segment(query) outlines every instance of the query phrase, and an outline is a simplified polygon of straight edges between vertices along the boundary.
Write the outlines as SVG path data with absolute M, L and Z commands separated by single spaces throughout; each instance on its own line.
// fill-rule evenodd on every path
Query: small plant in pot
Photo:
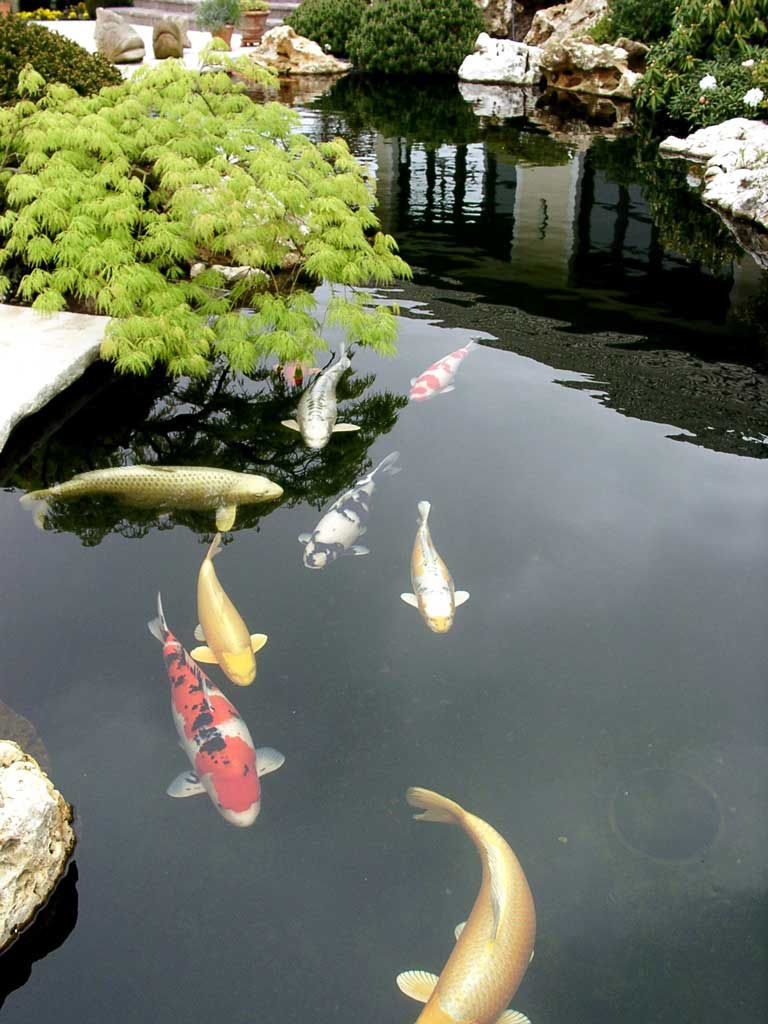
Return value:
M 234 28 L 240 17 L 240 0 L 201 0 L 196 12 L 196 20 L 199 27 L 204 30 L 210 31 L 213 36 L 223 39 L 229 47 Z
M 266 28 L 266 24 L 270 9 L 269 3 L 265 0 L 239 0 L 240 6 L 240 24 L 242 35 L 242 46 L 259 44 Z

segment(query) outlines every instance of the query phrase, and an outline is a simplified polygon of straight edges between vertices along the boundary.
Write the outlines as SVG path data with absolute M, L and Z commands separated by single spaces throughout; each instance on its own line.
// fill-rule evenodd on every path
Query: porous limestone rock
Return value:
M 666 157 L 679 157 L 703 166 L 703 201 L 717 211 L 741 243 L 764 269 L 768 269 L 768 249 L 765 234 L 768 229 L 768 123 L 742 118 L 734 118 L 720 124 L 699 129 L 686 138 L 669 137 L 660 144 L 659 153 Z
M 260 44 L 252 50 L 252 58 L 260 65 L 271 68 L 281 75 L 337 74 L 348 71 L 351 67 L 350 63 L 336 58 L 330 54 L 325 53 L 317 43 L 299 35 L 289 25 L 280 25 L 265 33 Z
M 511 37 L 515 16 L 523 11 L 522 5 L 515 0 L 474 0 L 482 13 L 486 32 L 491 36 L 505 39 Z
M 474 112 L 477 116 L 497 120 L 515 118 L 530 117 L 535 109 L 537 91 L 529 87 L 468 82 L 459 82 L 459 90 L 462 98 L 472 106 Z
M 466 57 L 459 69 L 459 79 L 463 81 L 501 83 L 520 85 L 530 85 L 537 84 L 542 76 L 540 61 L 542 51 L 536 47 L 530 47 L 522 43 L 509 40 L 493 39 L 486 33 L 481 33 L 476 41 L 474 53 Z
M 96 15 L 96 25 L 94 31 L 94 41 L 98 52 L 114 63 L 131 63 L 140 62 L 144 59 L 145 51 L 143 40 L 134 27 L 124 21 L 122 17 L 109 9 L 97 8 Z
M 571 1 L 537 11 L 524 41 L 529 45 L 542 46 L 545 42 L 571 38 L 578 38 L 583 36 L 609 12 L 609 0 L 571 0 Z
M 627 51 L 622 48 L 605 44 L 600 45 L 572 39 L 566 39 L 547 43 L 542 49 L 541 64 L 548 86 L 557 89 L 622 99 L 631 99 L 635 86 L 643 76 L 629 69 Z
M 170 18 L 158 20 L 153 29 L 153 52 L 156 59 L 179 58 L 183 57 L 184 44 L 182 27 L 178 21 Z
M 0 744 L 0 950 L 10 943 L 25 926 L 30 923 L 41 906 L 45 903 L 65 869 L 75 844 L 71 807 L 55 789 L 39 765 L 14 742 L 2 740 Z
M 628 55 L 627 62 L 630 70 L 635 71 L 644 72 L 650 47 L 641 42 L 624 37 L 620 37 L 613 42 L 615 46 L 625 49 Z

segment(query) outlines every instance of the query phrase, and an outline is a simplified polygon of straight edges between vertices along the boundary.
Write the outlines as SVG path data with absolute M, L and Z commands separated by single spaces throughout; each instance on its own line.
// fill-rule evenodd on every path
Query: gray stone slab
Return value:
M 90 364 L 98 358 L 100 346 L 109 317 L 64 312 L 42 315 L 28 308 L 0 304 L 0 450 L 4 445 L 11 430 L 20 419 L 38 410 L 80 376 Z

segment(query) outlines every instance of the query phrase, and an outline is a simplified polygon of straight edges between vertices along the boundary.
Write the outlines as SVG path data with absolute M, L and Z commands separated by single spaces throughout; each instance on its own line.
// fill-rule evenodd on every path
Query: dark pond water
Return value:
M 379 298 L 402 305 L 399 356 L 388 362 L 358 350 L 343 390 L 345 416 L 363 427 L 312 455 L 279 425 L 296 404 L 285 384 L 267 373 L 170 388 L 165 380 L 116 380 L 99 368 L 16 432 L 0 457 L 4 595 L 2 700 L 45 747 L 55 783 L 77 808 L 77 863 L 38 925 L 0 961 L 2 1016 L 11 1024 L 78 1022 L 407 1022 L 419 1014 L 393 981 L 406 968 L 440 972 L 480 884 L 478 856 L 461 831 L 413 821 L 402 794 L 410 784 L 437 788 L 494 825 L 514 847 L 527 873 L 539 913 L 535 959 L 512 1003 L 534 1022 L 664 1024 L 713 1019 L 757 1023 L 768 1011 L 766 666 L 768 659 L 767 349 L 759 327 L 766 282 L 684 184 L 684 170 L 658 164 L 633 140 L 563 143 L 520 123 L 486 124 L 451 90 L 404 95 L 349 82 L 302 111 L 304 128 L 316 138 L 341 132 L 378 173 L 382 220 L 416 270 L 415 282 Z M 252 630 L 269 634 L 255 685 L 237 691 L 211 668 L 248 723 L 256 745 L 277 747 L 287 761 L 264 780 L 261 816 L 249 830 L 229 826 L 206 799 L 170 800 L 165 787 L 188 763 L 176 740 L 160 646 L 145 628 L 160 588 L 170 626 L 192 647 L 197 573 L 213 524 L 202 512 L 160 518 L 94 502 L 58 506 L 42 533 L 18 502 L 19 493 L 88 469 L 132 461 L 208 465 L 266 472 L 286 488 L 278 508 L 241 510 L 216 571 Z M 366 556 L 341 558 L 319 573 L 304 569 L 298 535 L 315 527 L 326 504 L 392 450 L 400 451 L 401 474 L 381 479 L 373 497 Z M 448 635 L 434 635 L 398 595 L 410 589 L 409 561 L 421 499 L 430 500 L 432 535 L 459 588 L 471 592 Z M 409 379 L 474 338 L 481 343 L 460 366 L 452 393 L 408 404 Z

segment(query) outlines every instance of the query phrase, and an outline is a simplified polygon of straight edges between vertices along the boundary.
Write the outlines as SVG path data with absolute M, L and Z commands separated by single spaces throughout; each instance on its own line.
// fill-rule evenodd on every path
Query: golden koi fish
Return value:
M 201 565 L 198 576 L 197 597 L 199 624 L 195 632 L 195 638 L 202 641 L 207 645 L 194 648 L 190 653 L 195 660 L 205 663 L 218 663 L 231 682 L 241 686 L 248 686 L 256 677 L 256 661 L 254 655 L 266 644 L 268 637 L 264 634 L 250 634 L 243 620 L 221 585 L 216 575 L 212 560 L 219 552 L 221 545 L 221 534 L 217 533 Z
M 101 469 L 79 474 L 65 482 L 46 489 L 30 492 L 19 499 L 24 507 L 32 507 L 35 503 L 43 502 L 35 513 L 35 522 L 42 530 L 49 500 L 72 500 L 91 495 L 109 496 L 131 506 L 161 511 L 170 509 L 215 510 L 217 530 L 230 530 L 235 521 L 238 505 L 278 499 L 283 493 L 282 487 L 262 476 L 209 467 L 133 465 Z
M 429 628 L 436 633 L 445 633 L 451 628 L 456 608 L 466 602 L 471 595 L 466 591 L 455 591 L 451 574 L 435 549 L 428 526 L 428 518 L 431 506 L 427 500 L 418 503 L 419 523 L 411 559 L 411 577 L 414 593 L 403 593 L 400 598 L 406 603 L 417 608 Z
M 466 811 L 455 802 L 435 792 L 420 788 L 409 788 L 405 796 L 410 805 L 424 810 L 416 819 L 461 825 L 477 848 L 483 864 L 482 884 L 468 920 L 456 929 L 456 944 L 440 976 L 420 971 L 405 972 L 397 977 L 398 987 L 407 995 L 426 1004 L 416 1024 L 531 1024 L 523 1013 L 505 1008 L 517 990 L 533 956 L 536 923 L 533 899 L 524 873 L 516 856 L 502 836 L 486 822 Z

